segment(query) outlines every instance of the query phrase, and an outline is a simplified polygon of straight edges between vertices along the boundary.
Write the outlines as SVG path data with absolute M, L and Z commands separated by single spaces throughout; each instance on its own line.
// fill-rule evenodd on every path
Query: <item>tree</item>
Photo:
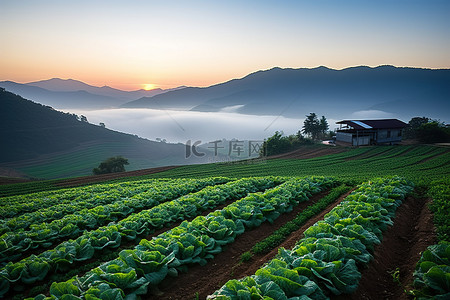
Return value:
M 322 116 L 320 120 L 320 130 L 323 138 L 325 136 L 329 128 L 329 125 L 325 117 L 326 116 Z
M 416 131 L 416 136 L 421 143 L 429 143 L 450 142 L 450 128 L 448 128 L 443 124 L 436 121 L 432 121 L 421 125 Z
M 424 124 L 426 124 L 431 121 L 431 119 L 427 117 L 414 117 L 408 122 L 408 126 L 407 126 L 404 131 L 404 135 L 405 139 L 413 139 L 417 138 L 417 130 Z
M 277 130 L 273 136 L 268 138 L 263 144 L 263 145 L 262 149 L 265 151 L 264 155 L 272 155 L 285 152 L 289 147 L 289 142 L 285 139 L 282 138 L 283 134 L 283 132 L 279 132 Z
M 430 118 L 426 117 L 414 117 L 408 122 L 408 126 L 404 129 L 404 137 L 407 139 L 417 139 L 421 143 L 427 143 L 450 142 L 450 129 L 443 123 L 438 120 L 434 120 Z
M 119 156 L 115 157 L 111 157 L 106 160 L 105 161 L 100 163 L 98 167 L 93 169 L 93 173 L 96 175 L 112 173 L 120 172 L 124 172 L 126 170 L 125 169 L 124 165 L 128 165 L 129 164 L 128 159 Z
M 274 155 L 291 151 L 298 148 L 303 145 L 308 145 L 314 143 L 310 140 L 305 138 L 301 135 L 300 131 L 295 135 L 283 136 L 283 132 L 276 131 L 274 135 L 265 140 L 261 148 L 260 153 L 261 156 L 267 156 Z
M 310 113 L 309 117 L 307 114 L 306 119 L 305 119 L 302 132 L 307 135 L 308 135 L 314 140 L 318 139 L 318 137 L 321 132 L 321 124 L 317 117 L 318 116 L 314 113 Z

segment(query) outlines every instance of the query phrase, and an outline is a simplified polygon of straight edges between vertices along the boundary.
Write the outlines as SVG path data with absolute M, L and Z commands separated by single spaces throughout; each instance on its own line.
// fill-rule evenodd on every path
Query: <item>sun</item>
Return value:
M 156 88 L 156 85 L 154 84 L 144 84 L 143 87 L 143 89 L 148 91 Z

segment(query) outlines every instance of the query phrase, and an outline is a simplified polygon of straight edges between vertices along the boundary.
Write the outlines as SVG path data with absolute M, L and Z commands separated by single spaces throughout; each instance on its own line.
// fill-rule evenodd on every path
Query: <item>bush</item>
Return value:
M 444 125 L 434 121 L 422 125 L 417 129 L 416 134 L 421 143 L 425 143 L 450 142 L 450 129 L 445 127 Z
M 93 169 L 93 173 L 96 175 L 112 173 L 120 172 L 124 172 L 126 170 L 125 169 L 124 165 L 128 165 L 129 164 L 128 159 L 119 156 L 115 157 L 111 157 L 104 161 L 104 162 L 100 163 L 99 167 Z
M 261 156 L 267 156 L 274 155 L 291 151 L 296 149 L 303 145 L 310 145 L 314 143 L 313 141 L 302 136 L 300 132 L 295 135 L 283 136 L 283 133 L 276 131 L 274 135 L 266 140 L 265 140 L 261 149 Z

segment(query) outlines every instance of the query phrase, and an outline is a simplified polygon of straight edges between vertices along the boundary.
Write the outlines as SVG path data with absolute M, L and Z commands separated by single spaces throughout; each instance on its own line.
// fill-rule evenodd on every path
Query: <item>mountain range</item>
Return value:
M 400 118 L 407 122 L 411 117 L 424 116 L 450 122 L 450 69 L 438 69 L 402 68 L 392 66 L 366 67 L 361 66 L 338 70 L 321 67 L 310 69 L 288 69 L 276 68 L 256 72 L 239 79 L 235 79 L 208 87 L 182 87 L 170 90 L 140 90 L 128 92 L 108 87 L 96 87 L 71 79 L 65 80 L 56 78 L 23 84 L 7 81 L 0 82 L 0 138 L 2 142 L 0 149 L 0 169 L 12 169 L 38 178 L 66 177 L 90 174 L 91 170 L 101 161 L 111 156 L 122 155 L 130 160 L 129 170 L 161 166 L 200 163 L 217 158 L 207 151 L 204 157 L 186 157 L 186 145 L 151 141 L 84 122 L 74 114 L 60 112 L 54 109 L 77 109 L 82 110 L 112 108 L 144 108 L 182 110 L 196 112 L 230 112 L 255 115 L 282 116 L 299 119 L 313 111 L 330 119 L 365 119 L 358 113 L 373 112 L 378 115 Z
M 424 115 L 450 121 L 450 69 L 428 69 L 387 66 L 371 67 L 360 66 L 337 70 L 324 67 L 292 69 L 275 68 L 250 74 L 242 78 L 204 88 L 190 87 L 136 100 L 122 105 L 122 107 L 137 108 L 172 109 L 212 112 L 231 111 L 240 113 L 262 115 L 282 115 L 287 117 L 302 118 L 311 111 L 334 119 L 348 118 L 358 112 L 366 112 L 375 111 L 382 115 L 391 115 L 408 120 L 413 116 Z
M 0 171 L 17 171 L 32 177 L 43 178 L 69 177 L 93 174 L 91 170 L 108 157 L 121 155 L 128 159 L 130 163 L 126 170 L 134 170 L 160 166 L 204 163 L 216 156 L 207 149 L 201 151 L 206 154 L 202 157 L 192 155 L 186 158 L 186 146 L 180 143 L 176 144 L 151 141 L 134 135 L 118 132 L 82 121 L 74 114 L 60 112 L 49 107 L 33 102 L 0 88 L 0 139 L 2 143 L 0 150 Z
M 303 118 L 306 113 L 315 112 L 333 119 L 362 118 L 366 115 L 372 115 L 380 117 L 396 117 L 406 121 L 415 116 L 425 116 L 450 122 L 450 69 L 430 69 L 387 66 L 374 67 L 360 66 L 337 70 L 325 67 L 311 68 L 275 68 L 255 72 L 243 77 L 207 87 L 182 87 L 166 90 L 151 90 L 123 91 L 106 86 L 97 87 L 72 79 L 65 80 L 56 78 L 24 84 L 7 81 L 0 82 L 0 86 L 33 101 L 59 109 L 75 109 L 82 110 L 110 108 L 140 108 L 186 110 L 204 112 L 232 112 L 256 115 L 273 115 L 294 118 Z
M 86 84 L 78 80 L 53 78 L 53 79 L 32 82 L 23 84 L 10 81 L 4 81 L 0 82 L 0 87 L 4 88 L 9 91 L 36 102 L 58 109 L 93 109 L 114 108 L 133 100 L 144 97 L 149 97 L 170 91 L 176 90 L 183 87 L 165 90 L 161 89 L 128 91 L 119 90 L 108 86 L 98 87 Z

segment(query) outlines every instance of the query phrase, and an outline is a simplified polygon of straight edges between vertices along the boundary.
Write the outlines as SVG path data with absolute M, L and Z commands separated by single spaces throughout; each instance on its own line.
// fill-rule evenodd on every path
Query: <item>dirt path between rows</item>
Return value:
M 160 290 L 165 294 L 157 296 L 146 295 L 143 299 L 194 299 L 198 292 L 198 299 L 204 299 L 225 284 L 228 280 L 254 274 L 263 264 L 274 257 L 278 252 L 278 247 L 268 254 L 264 255 L 256 255 L 248 262 L 240 264 L 240 258 L 241 254 L 249 250 L 258 242 L 269 236 L 273 232 L 282 226 L 287 222 L 295 218 L 297 214 L 310 205 L 314 204 L 321 198 L 325 196 L 328 192 L 323 192 L 313 196 L 309 201 L 301 203 L 291 212 L 280 216 L 273 224 L 266 222 L 257 228 L 247 231 L 242 235 L 236 238 L 235 242 L 227 246 L 227 248 L 204 266 L 197 265 L 190 267 L 187 273 L 180 274 L 177 278 L 168 278 L 161 283 Z M 318 215 L 312 218 L 307 222 L 297 231 L 291 234 L 289 238 L 279 246 L 279 247 L 292 248 L 301 237 L 305 230 L 319 220 L 323 219 L 323 216 L 344 199 L 349 194 L 347 193 L 337 200 Z
M 394 221 L 394 225 L 384 233 L 382 243 L 374 248 L 374 260 L 369 263 L 368 268 L 362 270 L 362 277 L 357 291 L 350 295 L 344 295 L 332 298 L 341 300 L 346 299 L 354 300 L 377 299 L 389 299 L 396 300 L 411 299 L 404 293 L 404 287 L 407 291 L 413 288 L 410 285 L 413 280 L 412 274 L 419 259 L 422 252 L 430 245 L 436 243 L 436 235 L 433 223 L 433 216 L 428 207 L 429 199 L 408 197 L 404 203 L 398 208 Z M 398 268 L 400 275 L 401 286 L 393 280 L 392 273 Z
M 322 148 L 316 148 L 302 147 L 293 151 L 285 153 L 275 155 L 267 157 L 269 159 L 305 159 L 314 158 L 327 155 L 340 153 L 345 152 L 351 149 L 347 147 L 337 147 L 327 146 Z
M 196 216 L 190 218 L 186 218 L 185 220 L 181 220 L 168 224 L 163 227 L 158 229 L 151 233 L 144 236 L 139 236 L 134 240 L 129 240 L 122 238 L 121 244 L 118 248 L 112 249 L 107 248 L 99 252 L 96 252 L 93 257 L 87 260 L 76 262 L 71 265 L 71 269 L 81 269 L 77 275 L 80 277 L 85 275 L 86 271 L 82 267 L 85 265 L 91 264 L 95 262 L 99 265 L 110 260 L 110 258 L 104 260 L 104 253 L 116 253 L 118 258 L 120 251 L 127 249 L 133 249 L 143 239 L 151 240 L 153 238 L 178 226 L 186 220 L 189 222 L 196 218 Z M 234 202 L 245 197 L 234 199 L 229 199 L 213 208 L 205 210 L 198 215 L 199 216 L 207 216 L 208 214 L 217 210 L 220 210 Z M 44 282 L 39 281 L 32 285 L 27 287 L 23 294 L 27 296 L 36 296 L 29 293 L 34 287 L 39 286 Z M 55 277 L 60 272 L 65 272 L 63 271 L 58 271 L 53 273 Z M 46 251 L 49 249 L 45 249 L 40 252 Z M 14 293 L 11 290 L 9 293 L 10 294 Z M 271 188 L 263 190 L 266 191 Z M 61 281 L 59 278 L 57 282 Z M 247 193 L 248 195 L 252 193 Z M 65 279 L 68 280 L 69 278 Z
M 106 181 L 119 179 L 127 177 L 143 176 L 166 171 L 172 169 L 179 167 L 177 166 L 166 166 L 162 167 L 157 167 L 153 168 L 122 172 L 106 174 L 86 176 L 59 180 L 53 184 L 56 186 L 63 187 L 74 187 L 94 183 Z

